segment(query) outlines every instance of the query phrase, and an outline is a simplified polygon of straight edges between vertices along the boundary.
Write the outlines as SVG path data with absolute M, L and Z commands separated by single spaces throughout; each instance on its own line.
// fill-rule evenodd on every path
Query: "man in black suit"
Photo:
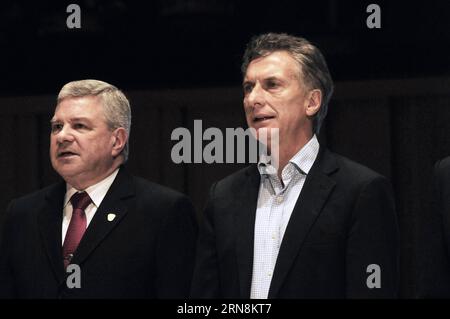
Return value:
M 420 222 L 418 248 L 418 266 L 417 297 L 422 298 L 450 298 L 450 156 L 437 162 L 434 167 L 432 195 L 432 203 L 430 211 Z
M 51 121 L 50 154 L 52 166 L 64 180 L 34 193 L 12 201 L 8 209 L 0 253 L 0 297 L 7 298 L 184 298 L 188 296 L 192 275 L 197 227 L 193 208 L 187 197 L 172 190 L 130 175 L 123 165 L 128 156 L 128 139 L 131 122 L 130 104 L 122 92 L 110 84 L 95 80 L 69 82 L 60 90 L 54 115 Z
M 394 201 L 390 186 L 386 178 L 365 167 L 333 153 L 320 145 L 316 137 L 327 111 L 327 106 L 333 90 L 333 84 L 325 61 L 319 50 L 305 39 L 284 34 L 269 33 L 253 38 L 247 46 L 242 65 L 244 98 L 244 108 L 248 125 L 255 130 L 258 138 L 262 129 L 269 130 L 267 144 L 269 151 L 276 136 L 279 141 L 278 152 L 272 152 L 270 161 L 262 157 L 257 164 L 237 172 L 214 184 L 211 189 L 198 242 L 191 296 L 197 298 L 393 298 L 397 295 L 398 259 L 398 232 Z

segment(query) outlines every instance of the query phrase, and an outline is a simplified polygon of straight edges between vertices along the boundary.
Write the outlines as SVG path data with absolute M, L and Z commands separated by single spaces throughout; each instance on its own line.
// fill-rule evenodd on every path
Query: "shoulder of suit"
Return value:
M 137 196 L 144 195 L 151 199 L 157 198 L 162 199 L 174 200 L 182 198 L 188 198 L 185 194 L 173 189 L 156 183 L 145 179 L 141 177 L 133 176 L 133 180 L 135 185 L 136 194 Z
M 154 216 L 164 217 L 165 216 L 178 216 L 181 214 L 184 216 L 194 216 L 194 207 L 190 198 L 184 194 L 178 191 L 162 185 L 152 182 L 140 177 L 133 176 L 134 192 L 135 199 L 140 212 L 146 214 L 150 213 Z M 187 211 L 191 212 L 191 214 L 183 214 Z
M 436 162 L 435 165 L 435 170 L 437 174 L 445 174 L 446 172 L 449 173 L 450 171 L 450 156 Z
M 30 213 L 36 212 L 46 203 L 45 199 L 48 194 L 54 192 L 54 191 L 65 187 L 65 184 L 63 182 L 59 182 L 20 197 L 14 199 L 9 203 L 8 208 L 9 213 L 16 218 L 20 218 L 24 216 L 30 216 L 35 215 Z
M 27 205 L 30 205 L 31 203 L 35 203 L 43 200 L 47 194 L 60 187 L 64 187 L 63 182 L 59 182 L 50 185 L 41 189 L 35 191 L 22 196 L 14 199 L 15 204 L 16 203 L 23 203 Z
M 241 185 L 245 180 L 251 176 L 259 177 L 259 173 L 257 169 L 256 164 L 252 164 L 233 173 L 216 182 L 216 185 L 227 188 L 228 187 L 233 187 Z
M 322 160 L 328 163 L 333 163 L 334 168 L 330 174 L 335 176 L 335 177 L 344 179 L 349 182 L 352 181 L 356 183 L 364 183 L 376 179 L 385 179 L 385 177 L 379 173 L 367 167 L 344 156 L 337 154 L 326 149 Z M 250 176 L 259 176 L 256 165 L 254 164 L 237 171 L 218 181 L 216 185 L 222 188 L 236 187 L 240 185 Z M 316 161 L 313 166 L 319 165 Z
M 346 181 L 351 182 L 357 184 L 365 184 L 372 181 L 381 179 L 385 180 L 386 177 L 366 166 L 360 163 L 354 161 L 344 156 L 330 152 L 329 153 L 334 157 L 339 168 L 336 172 L 337 176 L 338 176 Z

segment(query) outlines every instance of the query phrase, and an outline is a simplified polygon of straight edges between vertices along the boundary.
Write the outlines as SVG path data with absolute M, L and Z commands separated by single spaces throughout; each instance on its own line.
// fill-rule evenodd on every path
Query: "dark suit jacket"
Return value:
M 395 297 L 397 292 L 398 262 L 398 233 L 394 201 L 387 179 L 364 167 L 321 148 L 318 157 L 307 177 L 288 224 L 280 249 L 269 292 L 268 298 L 346 298 Z M 212 186 L 197 247 L 197 255 L 191 293 L 193 298 L 249 298 L 251 287 L 255 217 L 260 178 L 255 164 L 222 180 Z M 381 288 L 369 289 L 366 283 L 368 277 L 367 266 L 375 263 L 381 267 Z
M 0 297 L 27 298 L 184 298 L 188 296 L 194 261 L 197 227 L 192 205 L 185 196 L 172 190 L 130 175 L 122 167 L 88 227 L 71 262 L 79 265 L 81 270 L 81 288 L 67 288 L 66 281 L 67 274 L 63 268 L 62 245 L 61 241 L 62 233 L 63 201 L 65 193 L 65 182 L 56 184 L 12 202 L 9 207 L 0 254 Z M 117 214 L 113 221 L 106 220 L 109 213 Z
M 425 212 L 426 216 L 420 223 L 418 244 L 419 248 L 418 259 L 418 272 L 417 289 L 419 298 L 450 298 L 450 196 L 450 156 L 437 162 L 434 168 L 432 200 L 432 204 L 429 211 Z

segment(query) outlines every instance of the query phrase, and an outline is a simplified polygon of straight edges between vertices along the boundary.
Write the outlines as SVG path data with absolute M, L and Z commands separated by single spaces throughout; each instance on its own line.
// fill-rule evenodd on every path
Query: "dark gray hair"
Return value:
M 319 110 L 316 114 L 313 120 L 313 132 L 318 134 L 328 111 L 328 104 L 333 92 L 334 87 L 332 79 L 324 57 L 317 47 L 312 44 L 306 39 L 282 33 L 267 33 L 253 37 L 247 45 L 243 58 L 241 69 L 244 77 L 248 67 L 252 60 L 266 56 L 277 51 L 287 51 L 300 66 L 300 74 L 299 79 L 303 79 L 304 83 L 312 89 L 319 89 L 322 94 L 322 102 Z
M 103 105 L 104 114 L 107 125 L 112 130 L 121 127 L 123 127 L 126 131 L 129 138 L 131 127 L 131 111 L 130 104 L 124 93 L 114 86 L 102 81 L 90 79 L 86 80 L 75 81 L 65 84 L 58 94 L 57 103 L 59 104 L 63 99 L 73 97 L 96 96 L 100 97 Z M 127 161 L 129 152 L 128 139 L 122 152 L 124 158 L 124 162 Z

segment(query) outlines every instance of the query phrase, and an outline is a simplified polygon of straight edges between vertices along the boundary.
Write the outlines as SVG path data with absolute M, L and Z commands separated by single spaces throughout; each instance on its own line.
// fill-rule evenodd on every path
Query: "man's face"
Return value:
M 246 115 L 247 124 L 257 131 L 262 128 L 279 128 L 279 137 L 280 145 L 293 144 L 297 143 L 306 134 L 311 134 L 311 121 L 307 119 L 308 93 L 309 91 L 300 78 L 300 67 L 296 61 L 286 51 L 276 51 L 264 57 L 257 58 L 250 63 L 248 67 L 243 81 L 244 99 L 244 107 Z
M 113 133 L 108 127 L 105 120 L 102 104 L 100 99 L 94 96 L 87 96 L 75 98 L 67 98 L 61 101 L 57 106 L 51 122 L 50 155 L 53 168 L 70 184 L 90 186 L 95 183 L 106 177 L 105 174 L 108 173 L 113 165 L 113 147 L 115 140 Z

